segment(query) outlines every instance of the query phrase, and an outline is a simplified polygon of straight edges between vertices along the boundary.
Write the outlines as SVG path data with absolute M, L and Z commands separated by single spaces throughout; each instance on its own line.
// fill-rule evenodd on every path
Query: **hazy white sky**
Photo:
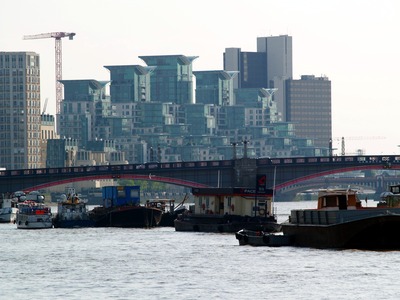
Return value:
M 109 80 L 109 74 L 104 65 L 127 65 L 134 64 L 147 65 L 137 56 L 179 54 L 200 57 L 193 62 L 193 71 L 224 69 L 222 57 L 225 47 L 239 47 L 244 51 L 256 51 L 256 37 L 289 34 L 293 39 L 293 63 L 294 79 L 299 79 L 301 75 L 327 75 L 332 82 L 333 137 L 346 137 L 346 154 L 353 154 L 360 148 L 368 154 L 400 154 L 400 138 L 398 123 L 400 106 L 398 93 L 400 62 L 400 43 L 399 39 L 400 23 L 400 0 L 337 0 L 333 1 L 301 0 L 272 1 L 268 0 L 204 0 L 200 1 L 166 0 L 38 0 L 34 1 L 14 0 L 2 4 L 0 20 L 0 51 L 34 51 L 41 55 L 41 100 L 49 99 L 46 113 L 55 114 L 55 88 L 54 39 L 23 40 L 22 36 L 59 31 L 76 33 L 74 40 L 63 39 L 63 79 L 86 79 Z M 340 150 L 341 144 L 338 138 L 332 145 Z

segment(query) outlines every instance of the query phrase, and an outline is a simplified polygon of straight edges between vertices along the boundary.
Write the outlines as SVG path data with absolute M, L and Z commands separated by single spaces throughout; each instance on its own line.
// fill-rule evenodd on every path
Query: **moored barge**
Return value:
M 234 233 L 242 229 L 269 232 L 275 232 L 280 230 L 280 226 L 274 213 L 272 203 L 273 189 L 266 189 L 261 192 L 255 189 L 243 188 L 193 188 L 192 192 L 195 200 L 194 211 L 190 210 L 180 215 L 174 222 L 176 231 L 220 232 L 221 233 Z
M 140 186 L 108 186 L 102 188 L 103 202 L 103 206 L 96 207 L 90 211 L 90 217 L 95 223 L 95 227 L 129 227 L 146 228 L 158 226 L 161 220 L 162 214 L 162 210 L 155 207 L 150 207 L 140 204 Z
M 363 207 L 356 190 L 348 189 L 329 189 L 319 191 L 317 209 L 302 209 L 292 210 L 290 216 L 289 221 L 281 224 L 284 235 L 290 236 L 293 246 L 323 248 L 331 248 L 383 250 L 400 249 L 400 185 L 390 187 L 391 191 L 385 194 L 384 201 L 376 207 Z

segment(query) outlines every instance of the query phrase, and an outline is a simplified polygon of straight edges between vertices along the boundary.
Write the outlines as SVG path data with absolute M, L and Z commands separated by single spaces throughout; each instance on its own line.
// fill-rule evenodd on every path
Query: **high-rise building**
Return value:
M 240 48 L 226 48 L 223 56 L 224 60 L 224 70 L 229 71 L 239 71 L 238 79 L 235 83 L 235 88 L 272 88 L 274 79 L 287 79 L 292 78 L 293 69 L 292 62 L 292 37 L 284 34 L 279 36 L 263 37 L 257 37 L 257 52 L 242 52 Z
M 40 154 L 41 140 L 40 136 L 41 130 L 40 91 L 40 59 L 39 54 L 32 52 L 0 52 L 0 166 L 9 169 L 19 169 L 40 168 Z
M 118 103 L 147 102 L 151 101 L 150 94 L 150 76 L 156 67 L 145 67 L 138 65 L 122 65 L 120 66 L 105 66 L 110 72 L 110 79 L 111 83 L 110 88 L 110 93 L 112 96 L 111 100 L 113 104 Z
M 229 71 L 239 71 L 238 77 L 234 81 L 234 89 L 249 88 L 277 88 L 274 98 L 277 104 L 277 108 L 281 115 L 281 120 L 286 121 L 285 113 L 286 109 L 284 82 L 287 79 L 291 79 L 293 75 L 292 48 L 292 37 L 285 35 L 264 37 L 257 37 L 257 52 L 242 52 L 240 48 L 226 48 L 224 55 L 224 70 Z
M 165 55 L 161 56 L 139 56 L 148 66 L 154 66 L 156 67 L 151 77 L 151 101 L 166 102 L 170 102 L 178 104 L 189 104 L 193 103 L 193 84 L 192 61 L 198 57 L 196 56 L 172 55 Z
M 314 139 L 315 146 L 324 147 L 329 147 L 329 142 L 332 136 L 331 94 L 331 81 L 326 77 L 316 77 L 313 75 L 303 75 L 300 80 L 286 80 L 286 97 L 287 106 L 286 115 L 288 121 L 296 124 L 296 136 Z
M 278 121 L 277 115 L 277 109 L 275 101 L 273 99 L 274 89 L 254 88 L 250 88 L 248 89 L 239 89 L 235 90 L 235 97 L 237 105 L 242 105 L 246 107 L 246 125 L 255 126 L 265 126 L 268 124 L 274 123 Z
M 226 48 L 223 55 L 224 65 L 224 71 L 234 71 L 239 73 L 233 80 L 233 85 L 234 89 L 247 88 L 268 88 L 267 63 L 267 58 L 265 53 L 251 52 L 242 52 L 240 48 Z
M 276 79 L 274 78 L 287 79 L 292 78 L 293 74 L 292 51 L 292 37 L 285 35 L 279 35 L 281 36 L 261 37 L 257 37 L 257 53 L 265 53 L 266 57 L 267 79 L 267 87 L 272 87 L 272 82 Z
M 257 53 L 265 53 L 266 57 L 267 79 L 267 88 L 276 88 L 277 90 L 274 95 L 274 99 L 277 104 L 278 111 L 281 112 L 280 120 L 287 121 L 285 113 L 286 109 L 286 99 L 285 80 L 293 78 L 293 65 L 292 42 L 292 37 L 285 35 L 278 35 L 280 36 L 260 37 L 257 38 Z
M 112 134 L 110 125 L 107 118 L 111 115 L 111 108 L 110 99 L 106 92 L 106 85 L 110 82 L 106 81 L 102 82 L 94 80 L 62 80 L 61 82 L 64 86 L 64 98 L 61 104 L 60 123 L 60 138 L 69 138 L 78 140 L 80 146 L 84 146 L 88 141 L 98 139 L 109 139 Z
M 193 72 L 196 78 L 196 89 L 195 93 L 196 97 L 196 103 L 211 104 L 223 106 L 230 105 L 234 105 L 234 99 L 233 78 L 239 73 L 236 71 L 222 71 L 197 71 Z
M 238 48 L 226 48 L 224 55 L 224 70 L 239 71 L 237 83 L 236 98 L 236 103 L 241 103 L 247 107 L 251 104 L 245 102 L 253 99 L 246 95 L 246 87 L 274 89 L 273 99 L 276 106 L 276 112 L 271 111 L 275 116 L 274 121 L 289 122 L 295 124 L 296 136 L 304 138 L 310 138 L 315 140 L 315 146 L 328 148 L 332 133 L 331 114 L 331 82 L 325 77 L 304 76 L 299 80 L 293 80 L 292 41 L 292 37 L 286 35 L 263 37 L 257 37 L 257 52 L 243 52 Z

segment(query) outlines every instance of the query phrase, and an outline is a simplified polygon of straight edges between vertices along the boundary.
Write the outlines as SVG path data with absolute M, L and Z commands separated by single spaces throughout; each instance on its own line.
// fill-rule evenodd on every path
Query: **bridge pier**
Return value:
M 257 164 L 257 160 L 249 158 L 243 158 L 234 160 L 234 164 L 232 180 L 232 187 L 247 187 L 252 188 L 256 186 Z

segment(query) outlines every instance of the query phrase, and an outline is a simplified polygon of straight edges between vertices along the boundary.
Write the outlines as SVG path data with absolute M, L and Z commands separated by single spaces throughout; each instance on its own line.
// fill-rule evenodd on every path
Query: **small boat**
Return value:
M 43 203 L 45 197 L 38 192 L 34 191 L 26 195 L 26 200 L 22 202 L 18 203 L 18 209 L 16 217 L 16 223 L 18 229 L 38 229 L 51 228 L 53 227 L 51 209 Z
M 103 200 L 103 205 L 95 208 L 89 212 L 91 220 L 95 222 L 95 227 L 127 227 L 146 228 L 158 226 L 162 217 L 162 210 L 158 208 L 145 206 L 140 204 L 140 186 L 108 186 L 102 188 Z
M 281 224 L 282 228 L 283 234 L 291 238 L 294 246 L 304 247 L 325 248 L 357 249 L 378 250 L 385 250 L 400 249 L 400 185 L 390 186 L 390 193 L 386 193 L 380 204 L 376 207 L 363 207 L 356 190 L 348 189 L 331 189 L 321 190 L 318 195 L 318 203 L 316 209 L 300 209 L 292 210 L 288 221 Z
M 178 216 L 174 223 L 176 231 L 191 231 L 206 232 L 235 233 L 242 229 L 269 232 L 276 232 L 280 231 L 280 226 L 273 211 L 272 202 L 273 190 L 267 189 L 262 192 L 258 192 L 254 189 L 246 188 L 193 188 L 192 192 L 195 200 L 194 211 L 189 210 Z
M 57 213 L 53 220 L 53 224 L 55 228 L 72 228 L 89 227 L 93 227 L 96 223 L 89 217 L 89 212 L 86 205 L 88 201 L 81 199 L 79 195 L 74 192 L 72 192 L 67 195 L 62 195 L 61 201 L 58 202 Z
M 291 237 L 280 234 L 266 233 L 262 231 L 255 231 L 243 229 L 235 233 L 235 238 L 239 241 L 239 245 L 263 246 L 277 247 L 282 246 L 291 246 Z
M 0 223 L 15 223 L 17 211 L 17 201 L 11 198 L 2 198 L 4 199 L 0 199 Z

